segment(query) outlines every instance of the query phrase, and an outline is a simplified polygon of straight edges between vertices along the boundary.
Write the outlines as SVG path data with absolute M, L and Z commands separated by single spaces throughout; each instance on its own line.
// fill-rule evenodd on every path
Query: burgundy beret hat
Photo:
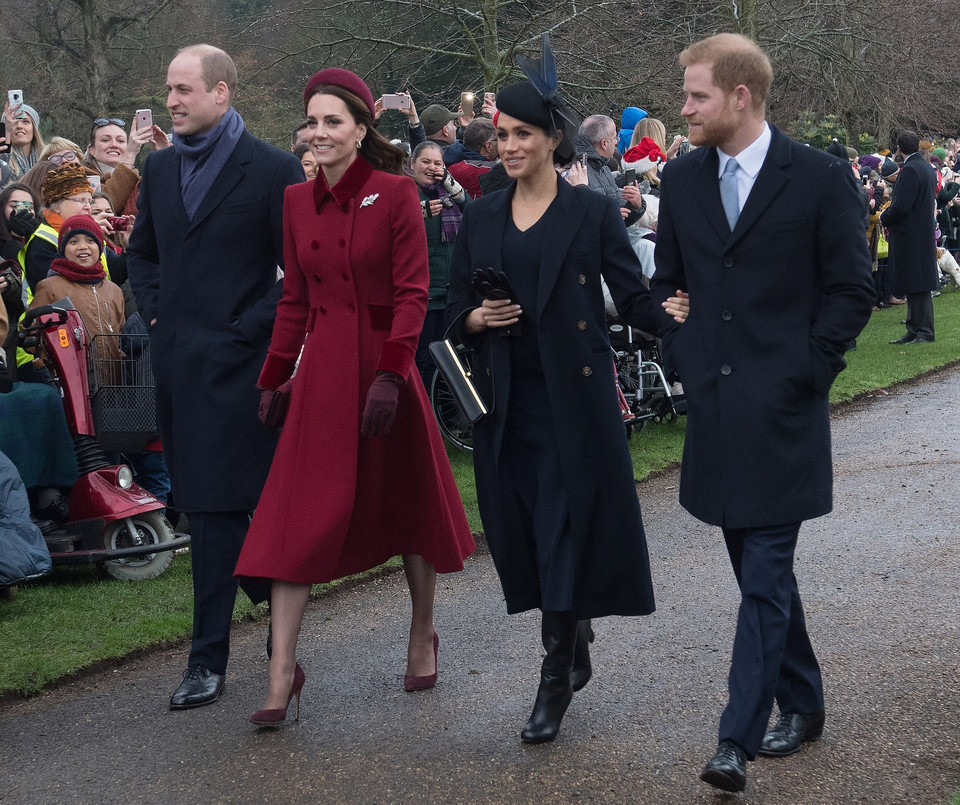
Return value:
M 326 68 L 317 72 L 308 80 L 304 92 L 304 99 L 305 111 L 308 102 L 315 89 L 321 86 L 338 86 L 354 94 L 362 100 L 370 111 L 371 116 L 375 116 L 374 107 L 374 99 L 368 87 L 362 79 L 351 71 L 341 68 Z

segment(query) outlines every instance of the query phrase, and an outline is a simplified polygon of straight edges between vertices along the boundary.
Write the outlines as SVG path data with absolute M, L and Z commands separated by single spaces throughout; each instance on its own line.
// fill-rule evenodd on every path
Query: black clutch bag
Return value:
M 472 380 L 472 370 L 468 361 L 466 348 L 458 345 L 448 337 L 442 341 L 430 342 L 429 352 L 465 417 L 469 422 L 475 424 L 487 416 L 492 412 L 492 402 L 489 406 L 481 396 Z

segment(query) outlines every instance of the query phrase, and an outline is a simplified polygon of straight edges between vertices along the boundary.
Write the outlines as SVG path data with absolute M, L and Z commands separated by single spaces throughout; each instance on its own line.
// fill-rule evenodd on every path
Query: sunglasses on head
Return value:
M 118 118 L 98 118 L 93 121 L 94 128 L 100 128 L 109 125 L 115 125 L 125 129 L 125 122 Z

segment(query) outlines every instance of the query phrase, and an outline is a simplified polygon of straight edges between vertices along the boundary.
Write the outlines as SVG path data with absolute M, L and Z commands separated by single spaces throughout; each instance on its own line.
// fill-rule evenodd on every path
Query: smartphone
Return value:
M 11 109 L 18 106 L 22 105 L 23 101 L 23 91 L 20 89 L 8 90 L 8 104 Z
M 145 129 L 152 128 L 153 124 L 152 115 L 152 111 L 149 109 L 140 109 L 135 111 L 134 131 Z
M 0 138 L 6 138 L 6 128 L 5 119 L 0 115 Z M 0 144 L 0 152 L 6 151 L 8 147 L 6 144 Z
M 473 92 L 462 92 L 460 95 L 460 108 L 465 115 L 472 115 L 474 111 L 474 104 L 475 96 Z
M 87 178 L 93 192 L 99 191 L 101 187 L 101 179 L 99 175 L 88 175 Z
M 408 95 L 392 94 L 384 94 L 381 99 L 382 103 L 384 109 L 396 109 L 405 110 L 410 108 L 410 98 Z
M 629 169 L 625 171 L 625 175 L 627 184 L 631 185 L 635 183 L 637 179 L 637 173 L 635 169 Z

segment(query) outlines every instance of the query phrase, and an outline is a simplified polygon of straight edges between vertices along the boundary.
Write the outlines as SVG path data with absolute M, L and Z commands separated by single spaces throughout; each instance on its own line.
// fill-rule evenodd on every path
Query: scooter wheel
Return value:
M 114 549 L 146 544 L 158 544 L 171 541 L 175 538 L 173 530 L 166 518 L 158 511 L 151 511 L 113 522 L 104 530 L 103 539 L 105 548 Z M 130 581 L 135 581 L 154 578 L 164 572 L 173 560 L 174 551 L 168 550 L 137 557 L 132 557 L 104 562 L 102 566 L 106 573 L 115 578 Z M 131 534 L 128 522 L 132 523 L 137 533 Z

